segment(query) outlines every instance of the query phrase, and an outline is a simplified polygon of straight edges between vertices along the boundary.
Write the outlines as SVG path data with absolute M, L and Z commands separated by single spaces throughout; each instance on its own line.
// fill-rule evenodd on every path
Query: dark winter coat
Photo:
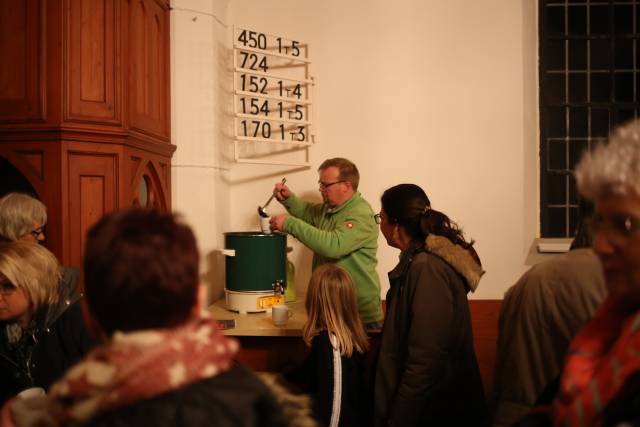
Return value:
M 215 376 L 160 395 L 151 399 L 140 401 L 113 411 L 100 414 L 86 425 L 93 427 L 127 427 L 131 426 L 178 427 L 203 427 L 207 426 L 228 427 L 283 427 L 289 424 L 275 398 L 265 384 L 246 368 L 237 364 L 229 370 Z
M 27 344 L 31 349 L 31 353 L 23 363 L 19 363 L 9 350 L 7 346 L 5 323 L 0 323 L 0 404 L 4 402 L 19 392 L 30 387 L 42 387 L 46 389 L 56 381 L 61 378 L 65 371 L 83 357 L 96 342 L 86 332 L 79 301 L 81 296 L 78 292 L 77 287 L 79 272 L 75 269 L 64 268 L 62 277 L 59 283 L 60 298 L 58 303 L 54 306 L 43 307 L 35 316 L 35 328 L 29 331 Z
M 389 274 L 390 288 L 387 294 L 387 314 L 383 329 L 375 386 L 375 426 L 480 426 L 486 424 L 487 412 L 481 378 L 473 346 L 473 338 L 467 292 L 475 289 L 482 273 L 480 266 L 469 252 L 443 237 L 430 235 L 425 245 L 419 244 L 403 252 L 399 264 Z
M 348 427 L 366 426 L 364 410 L 365 391 L 363 387 L 363 355 L 356 352 L 350 357 L 342 356 L 334 360 L 334 352 L 327 332 L 323 331 L 313 339 L 309 355 L 297 369 L 286 375 L 287 380 L 297 385 L 312 397 L 314 406 L 314 414 L 321 424 L 328 427 L 334 410 L 338 417 L 338 425 Z M 334 407 L 334 398 L 340 397 L 339 407 Z M 335 380 L 336 372 L 341 372 L 337 383 Z M 336 366 L 339 362 L 340 366 Z

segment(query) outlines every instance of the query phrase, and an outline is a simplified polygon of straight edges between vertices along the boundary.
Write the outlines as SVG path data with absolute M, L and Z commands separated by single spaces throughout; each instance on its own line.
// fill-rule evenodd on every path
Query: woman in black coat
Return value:
M 475 290 L 483 272 L 477 255 L 455 224 L 445 215 L 430 208 L 429 199 L 421 188 L 412 184 L 401 184 L 386 190 L 381 199 L 382 209 L 376 218 L 389 245 L 402 251 L 398 265 L 389 273 L 390 287 L 386 297 L 387 311 L 383 329 L 375 385 L 375 426 L 476 426 L 486 424 L 487 412 L 481 379 L 473 346 L 473 339 L 467 293 Z
M 80 295 L 76 289 L 78 274 L 77 270 L 61 268 L 55 256 L 39 244 L 22 241 L 0 244 L 0 404 L 25 389 L 32 387 L 41 387 L 46 389 L 63 375 L 66 370 L 85 355 L 94 343 L 85 328 L 79 303 Z

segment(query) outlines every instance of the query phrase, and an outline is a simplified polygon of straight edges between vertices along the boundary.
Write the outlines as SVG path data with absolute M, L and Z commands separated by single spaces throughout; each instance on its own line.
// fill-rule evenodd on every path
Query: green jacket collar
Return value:
M 355 200 L 361 197 L 360 193 L 356 191 L 352 196 L 351 198 L 350 198 L 342 204 L 334 208 L 331 208 L 327 207 L 327 213 L 332 214 L 338 213 L 349 205 L 353 203 L 354 201 Z

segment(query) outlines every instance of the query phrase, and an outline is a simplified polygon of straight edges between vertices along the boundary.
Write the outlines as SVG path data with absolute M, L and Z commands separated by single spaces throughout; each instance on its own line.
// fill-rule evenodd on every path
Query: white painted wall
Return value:
M 258 229 L 256 208 L 268 198 L 273 184 L 285 175 L 293 191 L 318 200 L 316 167 L 327 157 L 343 156 L 355 161 L 361 172 L 361 191 L 377 211 L 383 189 L 407 181 L 422 185 L 435 207 L 452 216 L 474 240 L 487 272 L 474 298 L 500 298 L 522 273 L 531 242 L 538 233 L 537 60 L 535 2 L 507 0 L 470 1 L 398 0 L 391 2 L 379 0 L 173 0 L 172 5 L 172 112 L 173 142 L 179 147 L 173 159 L 173 206 L 194 226 L 207 261 L 205 276 L 217 296 L 222 288 L 219 261 L 212 251 L 223 246 L 222 232 Z M 318 144 L 310 150 L 313 168 L 303 170 L 278 166 L 239 165 L 228 161 L 231 127 L 231 28 L 232 24 L 309 43 L 313 74 L 318 82 L 315 92 L 315 128 Z M 298 293 L 302 293 L 309 275 L 310 251 L 289 239 L 295 249 L 291 256 L 297 268 Z M 398 251 L 387 246 L 381 235 L 379 251 L 379 272 L 386 290 L 386 272 L 396 264 Z M 276 204 L 269 213 L 284 212 Z

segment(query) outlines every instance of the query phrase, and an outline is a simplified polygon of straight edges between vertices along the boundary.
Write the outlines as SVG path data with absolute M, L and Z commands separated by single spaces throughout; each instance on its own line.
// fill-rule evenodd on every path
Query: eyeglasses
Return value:
M 336 184 L 345 182 L 344 180 L 340 180 L 338 181 L 327 183 L 319 181 L 318 182 L 320 189 L 326 189 Z
M 6 282 L 0 283 L 0 295 L 5 296 L 11 295 L 11 294 L 17 290 L 17 287 L 7 280 Z
M 42 235 L 44 232 L 44 227 L 40 227 L 31 231 L 30 234 L 37 240 L 39 239 L 40 235 Z
M 379 213 L 376 214 L 375 213 L 373 217 L 376 223 L 377 224 L 381 224 L 382 218 L 381 214 Z
M 627 216 L 616 216 L 605 218 L 600 215 L 594 217 L 592 225 L 592 229 L 594 233 L 605 233 L 612 243 L 618 245 L 624 245 L 631 236 L 640 229 L 640 219 L 634 218 Z

